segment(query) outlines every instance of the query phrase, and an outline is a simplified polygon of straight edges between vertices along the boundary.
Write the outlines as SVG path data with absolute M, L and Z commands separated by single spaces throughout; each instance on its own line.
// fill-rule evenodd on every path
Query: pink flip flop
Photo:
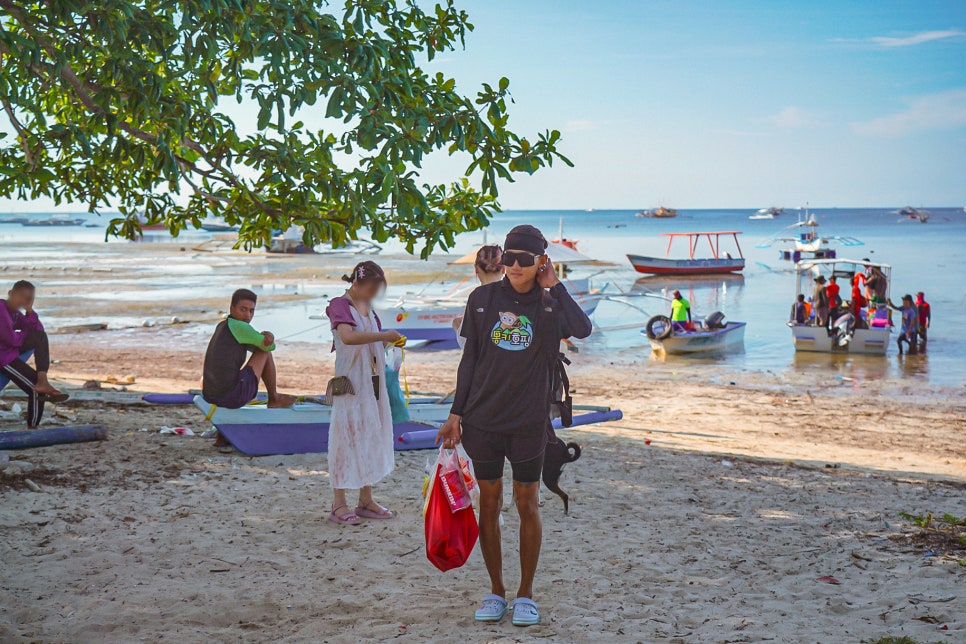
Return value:
M 369 506 L 363 507 L 357 507 L 354 513 L 361 517 L 372 519 L 390 519 L 394 517 L 393 513 L 389 510 L 372 501 L 369 505 L 375 505 L 379 510 L 371 510 Z
M 340 509 L 344 508 L 349 509 L 348 505 L 341 505 L 341 506 L 334 508 L 328 518 L 329 521 L 343 526 L 359 526 L 362 522 L 356 513 L 351 511 L 340 517 L 337 513 Z

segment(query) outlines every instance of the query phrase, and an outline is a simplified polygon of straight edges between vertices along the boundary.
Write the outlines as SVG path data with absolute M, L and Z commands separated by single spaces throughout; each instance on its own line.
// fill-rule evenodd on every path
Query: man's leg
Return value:
M 479 541 L 483 557 L 491 583 L 491 593 L 505 598 L 506 592 L 503 578 L 501 532 L 499 521 L 503 503 L 502 478 L 491 480 L 478 480 L 480 490 Z
M 21 352 L 33 350 L 34 354 L 33 358 L 36 369 L 36 390 L 39 394 L 48 395 L 60 395 L 59 391 L 50 385 L 48 381 L 48 374 L 50 363 L 49 342 L 47 334 L 41 330 L 35 330 L 30 332 L 24 337 L 24 341 L 21 346 Z
M 277 391 L 277 374 L 273 356 L 271 352 L 257 351 L 252 354 L 247 366 L 251 367 L 256 375 L 265 385 L 268 395 L 268 407 L 272 408 L 277 407 L 287 407 L 292 405 L 295 401 L 294 397 L 286 395 L 279 395 Z
M 15 359 L 14 361 L 0 369 L 12 382 L 28 395 L 27 424 L 29 429 L 34 429 L 39 426 L 44 410 L 44 400 L 37 387 L 37 372 L 28 365 L 19 359 Z
M 520 552 L 521 578 L 517 597 L 533 598 L 533 584 L 540 553 L 542 541 L 542 522 L 538 505 L 539 481 L 529 482 L 514 481 L 514 487 L 517 508 L 520 519 Z

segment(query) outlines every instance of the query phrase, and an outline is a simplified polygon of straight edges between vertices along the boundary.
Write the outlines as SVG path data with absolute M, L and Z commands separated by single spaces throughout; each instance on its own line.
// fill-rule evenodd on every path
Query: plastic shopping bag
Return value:
M 427 557 L 432 564 L 440 570 L 445 571 L 463 566 L 469 558 L 479 536 L 479 528 L 473 508 L 469 507 L 453 512 L 445 491 L 443 480 L 440 476 L 440 467 L 438 463 L 434 474 L 430 480 L 431 485 L 428 498 L 424 527 Z
M 402 366 L 403 354 L 401 347 L 392 346 L 387 349 L 385 379 L 393 424 L 403 423 L 411 420 L 406 399 L 400 384 L 400 370 Z

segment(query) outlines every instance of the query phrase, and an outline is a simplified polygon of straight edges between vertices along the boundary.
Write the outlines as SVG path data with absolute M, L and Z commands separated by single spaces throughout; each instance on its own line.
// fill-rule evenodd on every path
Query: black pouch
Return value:
M 380 376 L 378 373 L 377 364 L 378 364 L 375 358 L 373 358 L 372 365 L 372 382 L 375 399 L 378 401 L 380 398 Z
M 562 427 L 570 427 L 573 422 L 573 401 L 569 391 L 570 385 L 565 366 L 571 364 L 570 360 L 562 353 L 558 353 L 553 365 L 551 373 L 551 418 L 560 418 Z

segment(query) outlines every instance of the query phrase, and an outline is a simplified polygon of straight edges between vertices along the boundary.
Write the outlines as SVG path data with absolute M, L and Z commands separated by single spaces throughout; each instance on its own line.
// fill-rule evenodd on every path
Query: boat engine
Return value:
M 706 329 L 713 330 L 721 329 L 726 326 L 724 313 L 717 311 L 708 315 L 704 320 L 704 325 Z
M 847 346 L 854 335 L 856 324 L 854 315 L 849 311 L 836 319 L 833 323 L 832 329 L 835 334 L 836 341 L 839 347 L 843 347 Z

